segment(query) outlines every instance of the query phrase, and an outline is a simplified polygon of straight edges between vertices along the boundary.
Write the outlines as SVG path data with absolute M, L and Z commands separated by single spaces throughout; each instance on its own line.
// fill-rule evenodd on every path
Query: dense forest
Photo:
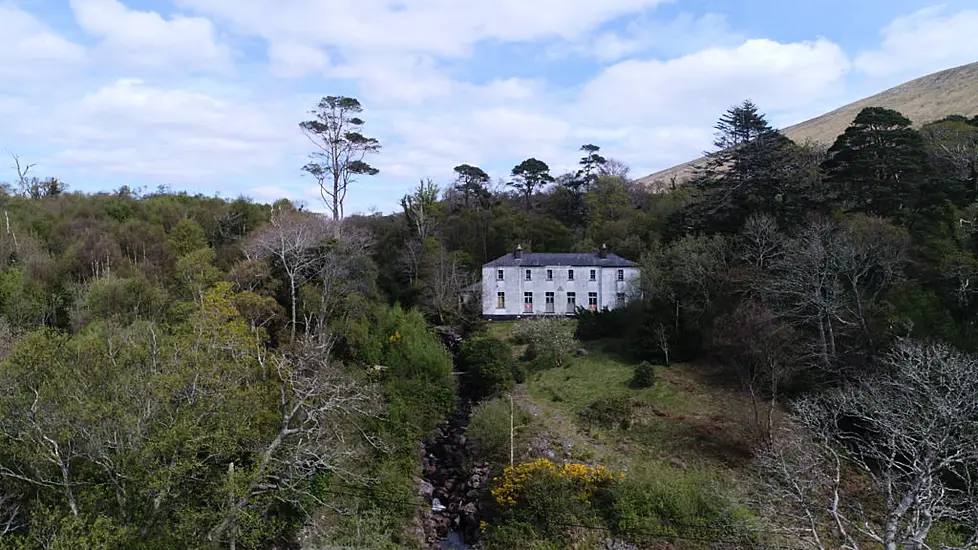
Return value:
M 710 363 L 720 369 L 724 383 L 750 401 L 748 460 L 741 470 L 757 495 L 713 497 L 661 492 L 594 462 L 555 464 L 538 456 L 506 469 L 513 421 L 510 410 L 481 410 L 472 427 L 494 479 L 481 488 L 480 543 L 488 548 L 571 548 L 584 528 L 601 530 L 630 545 L 648 545 L 640 534 L 665 525 L 663 509 L 690 507 L 689 517 L 737 534 L 740 548 L 970 548 L 978 545 L 978 183 L 978 118 L 952 117 L 916 128 L 899 112 L 865 108 L 831 147 L 794 143 L 772 128 L 751 101 L 729 109 L 718 121 L 715 148 L 690 185 L 656 194 L 630 182 L 627 166 L 587 143 L 576 172 L 552 176 L 546 162 L 530 157 L 513 168 L 510 179 L 496 183 L 479 166 L 457 165 L 453 183 L 422 179 L 395 214 L 345 215 L 344 197 L 377 171 L 367 160 L 383 153 L 379 141 L 365 136 L 360 104 L 353 98 L 328 97 L 299 126 L 321 147 L 301 170 L 318 181 L 329 216 L 285 200 L 267 205 L 159 190 L 74 193 L 58 179 L 38 179 L 18 160 L 19 181 L 3 186 L 0 236 L 0 548 L 293 548 L 329 544 L 371 548 L 421 547 L 411 527 L 429 504 L 418 491 L 423 459 L 418 446 L 457 408 L 459 396 L 489 404 L 538 372 L 565 368 L 582 342 L 613 339 L 617 353 L 635 363 L 635 387 L 653 386 L 659 369 L 682 363 Z M 580 314 L 570 320 L 521 321 L 512 342 L 487 330 L 478 297 L 469 297 L 482 265 L 519 245 L 536 252 L 596 251 L 601 245 L 642 265 L 642 284 L 626 309 Z M 608 399 L 585 419 L 628 423 L 627 405 Z M 461 349 L 445 346 L 445 332 L 462 336 Z

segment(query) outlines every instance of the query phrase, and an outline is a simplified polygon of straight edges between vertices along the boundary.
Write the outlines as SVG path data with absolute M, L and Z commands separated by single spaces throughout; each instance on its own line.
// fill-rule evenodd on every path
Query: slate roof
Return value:
M 606 258 L 601 258 L 598 253 L 534 253 L 523 251 L 521 259 L 516 259 L 513 253 L 509 253 L 488 263 L 483 267 L 511 267 L 515 266 L 528 267 L 559 266 L 589 266 L 612 267 L 638 267 L 638 264 L 612 253 L 608 253 Z

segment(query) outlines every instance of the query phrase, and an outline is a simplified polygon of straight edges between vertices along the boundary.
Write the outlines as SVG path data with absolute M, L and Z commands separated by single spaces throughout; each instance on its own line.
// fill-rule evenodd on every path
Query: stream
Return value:
M 420 483 L 420 490 L 425 502 L 432 506 L 421 515 L 426 548 L 444 550 L 470 549 L 479 537 L 480 513 L 484 506 L 481 500 L 487 492 L 489 465 L 485 463 L 471 463 L 474 452 L 473 443 L 467 438 L 467 430 L 474 402 L 466 396 L 460 395 L 455 412 L 439 424 L 434 433 L 424 441 L 421 450 L 422 479 Z M 452 333 L 440 332 L 441 336 L 456 359 L 461 338 Z

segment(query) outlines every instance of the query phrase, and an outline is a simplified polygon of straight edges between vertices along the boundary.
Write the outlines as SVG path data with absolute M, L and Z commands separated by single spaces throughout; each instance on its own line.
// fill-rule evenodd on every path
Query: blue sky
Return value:
M 694 158 L 710 145 L 713 121 L 729 106 L 751 97 L 777 126 L 789 125 L 912 78 L 978 60 L 978 8 L 966 1 L 864 0 L 501 0 L 479 3 L 441 0 L 0 0 L 0 33 L 6 44 L 0 55 L 0 180 L 14 181 L 10 152 L 35 165 L 37 176 L 57 176 L 76 190 L 99 191 L 126 185 L 152 190 L 159 186 L 231 197 L 243 194 L 264 202 L 287 196 L 322 210 L 315 184 L 299 171 L 311 149 L 297 127 L 307 111 L 324 95 L 352 95 L 364 103 L 365 133 L 379 139 L 384 150 L 370 160 L 382 171 L 351 186 L 345 212 L 394 211 L 400 197 L 425 177 L 449 185 L 455 164 L 478 164 L 500 181 L 517 162 L 532 156 L 548 162 L 556 175 L 574 167 L 581 143 L 596 143 L 605 154 L 628 163 L 636 177 Z

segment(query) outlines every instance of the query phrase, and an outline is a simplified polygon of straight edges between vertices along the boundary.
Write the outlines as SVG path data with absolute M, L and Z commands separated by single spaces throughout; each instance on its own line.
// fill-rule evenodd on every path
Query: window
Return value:
M 497 297 L 496 308 L 499 309 L 505 309 L 505 293 L 503 292 L 497 292 Z
M 524 292 L 524 308 L 525 312 L 533 312 L 533 296 L 532 292 Z
M 576 294 L 573 292 L 567 292 L 567 313 L 573 313 L 576 309 Z
M 572 270 L 568 270 L 568 279 L 569 281 L 573 281 L 574 279 L 574 270 L 570 269 Z
M 545 308 L 546 313 L 554 313 L 555 300 L 555 296 L 554 292 L 545 292 L 545 302 L 546 310 Z
M 553 280 L 553 270 L 551 269 L 547 269 L 546 272 L 546 279 L 549 281 Z
M 497 280 L 504 280 L 504 270 L 502 269 L 497 269 Z
M 596 271 L 595 269 L 591 269 L 589 274 L 589 278 L 591 281 L 595 281 L 596 279 Z
M 588 292 L 588 308 L 593 311 L 597 310 L 598 301 L 598 297 L 596 292 Z
M 622 269 L 618 269 L 617 272 L 617 280 L 619 281 L 623 281 L 624 279 L 624 270 Z
M 617 293 L 616 296 L 616 307 L 620 307 L 624 306 L 625 302 L 625 294 L 623 293 Z
M 530 281 L 531 279 L 531 275 L 532 271 L 530 269 L 526 269 L 525 272 L 525 280 Z

